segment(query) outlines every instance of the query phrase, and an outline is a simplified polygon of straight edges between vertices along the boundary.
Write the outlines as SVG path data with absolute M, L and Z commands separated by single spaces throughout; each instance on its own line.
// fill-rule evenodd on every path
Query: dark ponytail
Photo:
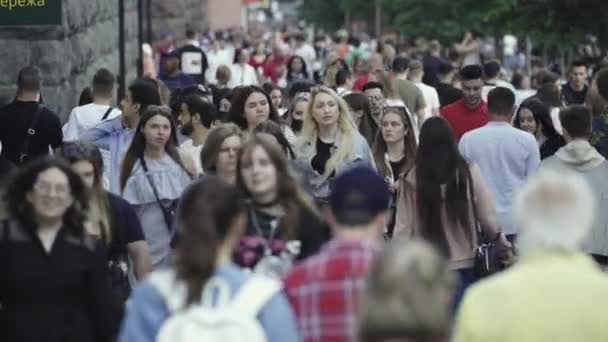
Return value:
M 218 251 L 222 243 L 230 234 L 230 228 L 235 220 L 244 210 L 244 204 L 236 187 L 226 183 L 216 176 L 207 176 L 189 187 L 183 194 L 177 212 L 178 228 L 180 232 L 180 240 L 176 252 L 176 269 L 178 278 L 186 283 L 187 291 L 187 306 L 199 301 L 204 285 L 214 273 Z

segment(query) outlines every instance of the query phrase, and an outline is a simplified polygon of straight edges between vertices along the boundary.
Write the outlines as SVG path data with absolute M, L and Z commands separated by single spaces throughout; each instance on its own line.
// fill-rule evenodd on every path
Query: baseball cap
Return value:
M 335 180 L 329 202 L 333 214 L 338 222 L 345 225 L 360 225 L 367 224 L 375 217 L 382 212 L 388 209 L 390 197 L 390 193 L 387 184 L 382 177 L 377 174 L 373 169 L 366 167 L 355 167 L 339 175 Z

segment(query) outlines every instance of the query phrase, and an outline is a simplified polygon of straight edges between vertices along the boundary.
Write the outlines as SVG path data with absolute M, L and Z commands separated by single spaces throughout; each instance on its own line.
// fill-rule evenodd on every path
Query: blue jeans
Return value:
M 456 314 L 457 310 L 466 290 L 470 285 L 474 283 L 476 279 L 474 271 L 474 268 L 467 268 L 465 269 L 460 269 L 455 271 L 458 276 L 458 284 L 455 291 L 453 299 L 452 308 L 452 313 Z

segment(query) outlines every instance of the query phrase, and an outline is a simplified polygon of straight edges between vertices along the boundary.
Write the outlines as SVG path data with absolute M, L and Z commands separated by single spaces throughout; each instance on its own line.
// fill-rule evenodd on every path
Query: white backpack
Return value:
M 210 341 L 233 342 L 266 342 L 267 338 L 263 328 L 257 319 L 258 312 L 273 296 L 281 290 L 281 284 L 277 281 L 258 275 L 254 275 L 244 283 L 232 299 L 230 289 L 226 281 L 216 277 L 211 278 L 204 287 L 200 304 L 195 304 L 184 308 L 187 291 L 184 284 L 176 280 L 173 272 L 156 272 L 149 276 L 149 281 L 158 289 L 165 301 L 171 315 L 163 324 L 156 338 L 156 342 L 187 342 Z M 216 305 L 212 306 L 214 296 L 217 297 Z

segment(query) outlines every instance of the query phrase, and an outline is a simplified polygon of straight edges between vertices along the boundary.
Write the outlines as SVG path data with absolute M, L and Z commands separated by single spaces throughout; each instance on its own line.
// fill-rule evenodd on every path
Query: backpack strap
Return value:
M 148 277 L 147 281 L 159 292 L 165 303 L 169 312 L 172 313 L 184 308 L 185 301 L 187 294 L 187 290 L 183 283 L 177 281 L 174 271 L 168 270 L 152 272 Z
M 103 121 L 107 119 L 109 115 L 113 110 L 114 109 L 111 105 L 106 112 L 104 114 L 101 119 L 101 121 Z
M 29 152 L 31 140 L 36 133 L 35 128 L 38 122 L 41 112 L 44 107 L 39 103 L 36 109 L 32 116 L 32 118 L 27 130 L 25 139 L 24 139 L 20 153 L 20 157 L 19 162 L 24 162 L 29 155 Z
M 242 312 L 250 316 L 255 317 L 265 304 L 277 293 L 282 289 L 281 283 L 273 279 L 258 275 L 254 275 L 243 284 L 236 294 L 231 304 L 233 309 L 236 312 Z

